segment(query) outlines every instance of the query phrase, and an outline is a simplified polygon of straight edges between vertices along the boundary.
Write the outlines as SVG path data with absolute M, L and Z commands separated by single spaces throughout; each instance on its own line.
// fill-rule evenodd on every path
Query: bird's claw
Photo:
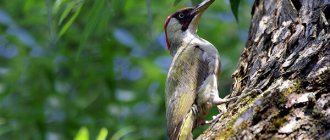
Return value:
M 212 116 L 212 120 L 207 121 L 206 120 L 204 124 L 211 124 L 215 122 L 220 118 L 221 114 L 219 114 L 215 116 Z
M 253 95 L 259 93 L 259 95 L 262 91 L 259 89 L 255 89 L 253 90 L 252 90 L 248 92 L 245 94 L 240 95 L 238 96 L 225 99 L 222 99 L 220 98 L 216 100 L 214 100 L 213 104 L 218 105 L 219 105 L 230 102 L 234 101 L 239 100 L 248 96 Z

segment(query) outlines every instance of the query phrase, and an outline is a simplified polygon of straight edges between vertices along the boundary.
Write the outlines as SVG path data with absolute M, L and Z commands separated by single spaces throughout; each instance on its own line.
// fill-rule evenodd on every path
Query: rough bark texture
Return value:
M 330 57 L 330 32 L 329 28 L 330 16 L 330 0 L 256 0 L 253 6 L 251 24 L 249 34 L 249 38 L 240 59 L 238 67 L 233 75 L 234 83 L 232 89 L 231 97 L 254 92 L 255 94 L 238 101 L 230 103 L 226 105 L 227 110 L 223 112 L 220 118 L 205 131 L 198 139 L 298 139 L 330 139 Z

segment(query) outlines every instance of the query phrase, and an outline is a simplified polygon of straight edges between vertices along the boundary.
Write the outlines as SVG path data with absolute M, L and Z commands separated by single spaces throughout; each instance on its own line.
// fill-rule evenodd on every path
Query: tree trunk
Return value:
M 329 28 L 330 16 L 330 0 L 255 0 L 252 11 L 252 17 L 248 40 L 240 59 L 239 65 L 233 76 L 234 81 L 230 97 L 241 95 L 253 92 L 254 94 L 237 101 L 226 104 L 226 111 L 223 111 L 221 117 L 206 130 L 198 139 L 306 139 L 330 139 L 330 57 L 330 32 Z

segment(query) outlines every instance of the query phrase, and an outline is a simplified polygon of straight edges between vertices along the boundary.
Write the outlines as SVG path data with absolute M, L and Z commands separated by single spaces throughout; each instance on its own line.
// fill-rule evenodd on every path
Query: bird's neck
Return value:
M 186 47 L 190 44 L 193 39 L 199 38 L 199 36 L 195 33 L 197 32 L 185 31 L 187 32 L 172 34 L 173 35 L 168 35 L 169 38 L 166 39 L 168 39 L 169 47 L 170 54 L 174 57 L 174 56 L 178 50 L 182 47 Z

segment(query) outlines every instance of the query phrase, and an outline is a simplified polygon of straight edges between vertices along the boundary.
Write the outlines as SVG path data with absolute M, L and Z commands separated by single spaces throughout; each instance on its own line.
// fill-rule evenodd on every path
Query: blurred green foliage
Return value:
M 104 137 L 116 139 L 166 139 L 164 97 L 164 86 L 166 75 L 171 59 L 166 49 L 163 31 L 163 24 L 167 17 L 177 9 L 191 5 L 191 1 L 185 0 L 173 6 L 175 0 L 170 1 L 132 0 L 1 0 L 0 4 L 0 139 L 46 139 L 50 140 L 65 139 L 73 139 L 80 135 L 92 138 Z M 220 83 L 220 91 L 223 96 L 229 93 L 231 82 L 230 76 L 236 66 L 247 36 L 248 23 L 251 1 L 241 1 L 239 13 L 240 21 L 238 25 L 230 9 L 229 0 L 217 0 L 203 16 L 199 28 L 200 36 L 212 42 L 219 50 L 222 60 L 222 74 Z
M 87 127 L 81 127 L 77 134 L 76 135 L 74 139 L 75 140 L 89 140 L 93 138 L 90 138 L 89 133 L 89 131 Z M 108 134 L 108 130 L 106 128 L 102 128 L 98 134 L 96 138 L 93 139 L 98 140 L 106 140 L 107 134 Z M 120 138 L 116 138 L 116 135 L 115 134 L 110 140 L 117 140 Z

